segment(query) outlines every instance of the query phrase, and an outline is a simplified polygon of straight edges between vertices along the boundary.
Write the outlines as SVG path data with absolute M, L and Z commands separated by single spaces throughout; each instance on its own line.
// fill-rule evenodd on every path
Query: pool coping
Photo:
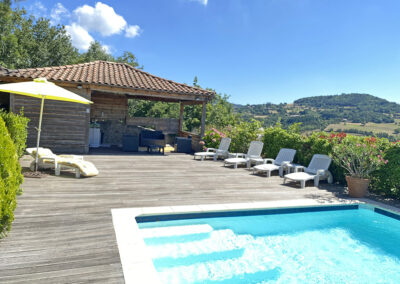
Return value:
M 170 206 L 131 208 L 120 208 L 111 210 L 112 216 L 124 277 L 127 284 L 136 283 L 161 284 L 156 270 L 150 257 L 136 221 L 136 217 L 141 216 L 154 216 L 168 214 L 175 215 L 184 214 L 219 213 L 233 211 L 244 211 L 252 210 L 294 208 L 309 207 L 321 207 L 347 205 L 358 205 L 363 208 L 373 210 L 377 208 L 386 212 L 396 215 L 400 213 L 400 209 L 389 205 L 367 199 L 339 199 L 331 201 L 325 201 L 310 199 L 299 199 L 295 200 L 288 200 L 257 202 L 237 203 Z

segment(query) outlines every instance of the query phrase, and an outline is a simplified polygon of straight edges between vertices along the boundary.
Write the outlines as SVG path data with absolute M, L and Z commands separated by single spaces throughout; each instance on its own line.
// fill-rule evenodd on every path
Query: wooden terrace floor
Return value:
M 26 178 L 23 186 L 24 194 L 18 198 L 18 205 L 12 230 L 8 237 L 0 241 L 0 283 L 124 283 L 123 276 L 110 211 L 114 208 L 226 203 L 299 199 L 310 198 L 328 202 L 335 198 L 335 194 L 342 190 L 338 187 L 321 184 L 322 190 L 308 185 L 307 189 L 300 189 L 298 185 L 282 186 L 282 179 L 277 176 L 269 178 L 251 175 L 248 170 L 224 168 L 222 162 L 204 161 L 194 161 L 192 156 L 183 154 L 155 155 L 124 155 L 120 153 L 109 155 L 105 154 L 89 155 L 84 157 L 95 164 L 100 172 L 99 177 L 75 179 L 73 173 L 65 173 L 59 177 L 52 175 L 42 179 Z M 22 165 L 28 165 L 31 158 L 23 157 Z

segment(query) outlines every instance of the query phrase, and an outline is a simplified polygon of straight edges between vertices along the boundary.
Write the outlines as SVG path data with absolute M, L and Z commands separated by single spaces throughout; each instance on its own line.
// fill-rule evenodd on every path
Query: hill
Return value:
M 270 103 L 250 105 L 234 105 L 235 110 L 246 118 L 255 118 L 263 122 L 264 127 L 270 126 L 279 122 L 285 127 L 294 123 L 302 123 L 302 131 L 321 130 L 325 129 L 330 125 L 338 125 L 342 123 L 356 124 L 364 126 L 368 125 L 391 124 L 387 129 L 395 129 L 397 124 L 396 119 L 400 118 L 400 104 L 392 102 L 367 94 L 352 93 L 348 94 L 308 97 L 296 100 L 291 104 L 274 104 Z M 366 133 L 372 130 L 366 129 Z M 388 134 L 393 134 L 389 131 Z M 375 127 L 375 133 L 377 128 Z

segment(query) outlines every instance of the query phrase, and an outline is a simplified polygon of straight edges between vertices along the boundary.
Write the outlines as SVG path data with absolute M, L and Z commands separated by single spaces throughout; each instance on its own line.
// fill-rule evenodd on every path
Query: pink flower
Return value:
M 213 137 L 212 142 L 216 142 L 216 139 L 214 138 Z
M 200 141 L 199 144 L 201 145 L 205 145 L 205 142 L 204 141 Z
M 387 164 L 388 162 L 388 160 L 385 160 L 384 163 Z

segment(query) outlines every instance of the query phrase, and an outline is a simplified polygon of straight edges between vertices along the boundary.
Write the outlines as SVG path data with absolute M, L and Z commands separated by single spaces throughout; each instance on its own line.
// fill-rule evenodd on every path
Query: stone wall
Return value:
M 140 126 L 150 128 L 161 131 L 165 134 L 177 134 L 179 125 L 178 119 L 168 118 L 163 118 L 143 117 L 131 117 L 127 118 L 127 124 L 130 125 Z
M 101 132 L 103 135 L 103 139 L 102 143 L 107 144 L 111 146 L 115 146 L 122 147 L 122 139 L 123 135 L 130 135 L 139 136 L 141 129 L 140 127 L 131 125 L 127 125 L 118 121 L 112 121 L 114 120 L 110 121 L 107 121 L 99 122 Z

